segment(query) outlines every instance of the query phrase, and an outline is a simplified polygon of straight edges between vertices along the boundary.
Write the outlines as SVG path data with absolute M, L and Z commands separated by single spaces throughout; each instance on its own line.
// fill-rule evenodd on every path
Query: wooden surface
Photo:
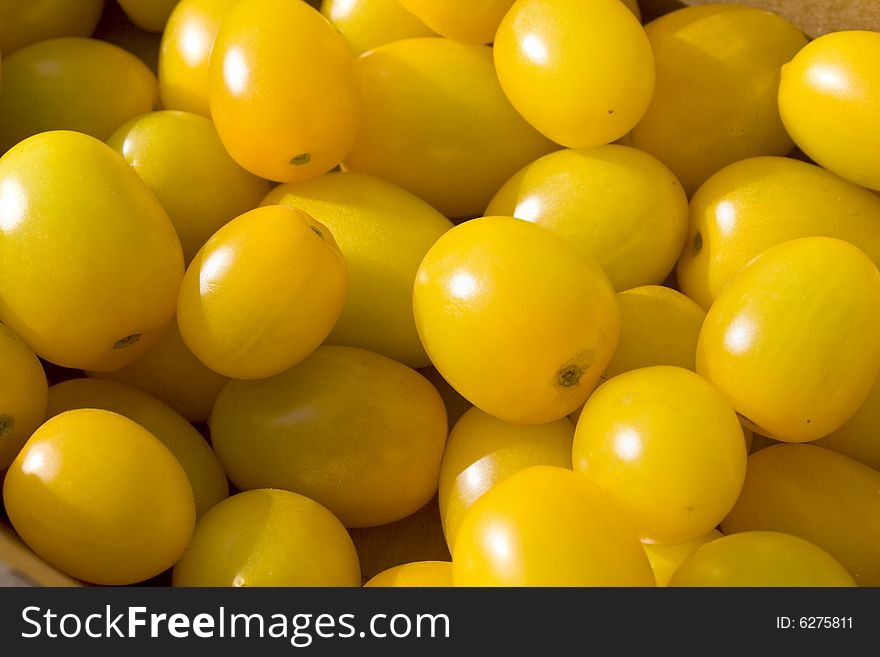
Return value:
M 645 23 L 659 15 L 683 6 L 716 3 L 748 5 L 776 12 L 789 20 L 812 38 L 831 31 L 862 29 L 880 31 L 880 0 L 639 0 Z

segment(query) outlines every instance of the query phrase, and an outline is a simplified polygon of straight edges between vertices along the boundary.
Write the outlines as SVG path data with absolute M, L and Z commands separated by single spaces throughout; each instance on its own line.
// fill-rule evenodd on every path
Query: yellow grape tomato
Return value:
M 102 409 L 117 413 L 139 424 L 161 441 L 177 459 L 186 473 L 192 488 L 198 517 L 229 494 L 228 484 L 225 473 L 211 447 L 199 432 L 184 418 L 160 401 L 141 391 L 116 382 L 97 379 L 77 378 L 56 383 L 49 388 L 46 418 L 50 418 L 67 411 L 82 408 Z
M 435 209 L 410 192 L 374 176 L 350 172 L 331 172 L 311 181 L 277 185 L 260 204 L 282 204 L 305 211 L 330 229 L 346 261 L 348 272 L 348 285 L 345 303 L 339 318 L 324 343 L 359 347 L 376 352 L 415 368 L 426 367 L 430 363 L 418 336 L 413 315 L 412 290 L 418 266 L 428 250 L 439 237 L 452 227 L 452 223 Z
M 562 418 L 583 403 L 595 386 L 615 350 L 619 332 L 619 309 L 612 285 L 597 263 L 580 256 L 553 232 L 528 222 L 508 217 L 484 217 L 461 223 L 440 237 L 425 256 L 419 268 L 413 293 L 416 324 L 424 347 L 437 370 L 462 396 L 485 412 L 506 421 L 541 425 Z
M 367 52 L 355 60 L 355 67 L 362 101 L 363 121 L 354 146 L 342 165 L 345 169 L 375 175 L 412 192 L 450 218 L 462 218 L 480 215 L 497 189 L 521 167 L 554 149 L 555 145 L 536 132 L 517 112 L 503 94 L 493 64 L 491 47 L 465 44 L 442 38 L 418 38 L 389 43 Z
M 209 108 L 221 139 L 232 158 L 244 168 L 261 177 L 280 182 L 311 179 L 337 166 L 352 148 L 358 129 L 360 112 L 351 53 L 343 37 L 321 13 L 304 2 L 279 2 L 275 0 L 240 0 L 229 9 L 215 40 L 209 67 Z
M 602 488 L 613 499 L 643 541 L 671 544 L 692 540 L 709 532 L 723 519 L 736 501 L 744 481 L 747 455 L 742 429 L 733 409 L 720 391 L 694 372 L 674 366 L 655 366 L 634 370 L 617 376 L 600 386 L 587 401 L 577 423 L 572 454 L 574 471 Z
M 611 144 L 591 149 L 565 149 L 544 156 L 520 170 L 498 190 L 485 211 L 485 215 L 512 216 L 532 222 L 554 231 L 580 252 L 594 259 L 603 269 L 618 291 L 642 285 L 662 283 L 673 269 L 685 242 L 688 223 L 688 200 L 675 176 L 656 158 L 634 148 Z
M 3 58 L 3 92 L 0 96 L 0 154 L 28 136 L 50 130 L 75 130 L 105 140 L 121 125 L 135 116 L 153 110 L 158 101 L 158 89 L 156 77 L 148 67 L 134 55 L 113 44 L 98 39 L 74 37 L 64 37 L 34 43 Z
M 42 558 L 69 576 L 99 585 L 128 585 L 149 579 L 172 567 L 182 555 L 192 536 L 195 519 L 195 507 L 190 483 L 178 460 L 155 436 L 133 421 L 115 413 L 97 409 L 81 409 L 65 412 L 48 420 L 35 431 L 8 470 L 3 487 L 3 498 L 7 514 L 19 536 Z
M 458 528 L 464 515 L 477 499 L 499 482 L 516 472 L 532 465 L 544 465 L 571 468 L 571 450 L 575 427 L 569 419 L 563 418 L 549 423 L 536 425 L 514 424 L 493 417 L 476 408 L 470 408 L 454 425 L 447 440 L 440 471 L 439 496 L 440 512 L 447 544 L 452 548 Z
M 618 0 L 517 0 L 501 21 L 494 40 L 494 57 L 501 85 L 511 102 L 527 121 L 548 138 L 568 148 L 586 148 L 610 143 L 628 133 L 642 117 L 651 99 L 655 82 L 654 56 L 645 31 L 631 10 Z
M 179 0 L 169 16 L 161 37 L 158 56 L 158 83 L 162 107 L 166 109 L 188 111 L 210 117 L 209 96 L 209 65 L 214 43 L 221 24 L 229 10 L 239 0 Z
M 810 541 L 830 554 L 845 567 L 860 586 L 880 586 L 880 472 L 847 457 L 815 445 L 777 444 L 763 448 L 749 456 L 745 485 L 737 503 L 721 524 L 722 533 L 729 534 L 754 530 L 763 530 L 789 533 Z
M 336 517 L 317 502 L 298 494 L 281 490 L 259 489 L 236 494 L 219 503 L 198 521 L 189 547 L 174 567 L 172 581 L 175 587 L 357 587 L 361 585 L 358 557 L 349 535 Z
M 744 266 L 714 301 L 703 324 L 697 346 L 697 371 L 722 390 L 739 414 L 748 420 L 759 434 L 787 442 L 802 442 L 816 439 L 837 429 L 859 409 L 880 373 L 880 273 L 868 257 L 854 245 L 832 237 L 807 237 L 791 240 L 767 249 Z
M 366 527 L 389 523 L 412 514 L 425 505 L 437 491 L 441 459 L 447 434 L 447 420 L 442 400 L 430 382 L 410 368 L 378 354 L 351 347 L 321 346 L 302 362 L 280 374 L 257 381 L 230 381 L 219 395 L 209 422 L 213 446 L 231 481 L 241 490 L 270 487 L 302 493 L 324 505 L 348 527 Z
M 42 364 L 31 348 L 27 345 L 6 326 L 0 322 L 0 371 L 3 375 L 0 379 L 0 471 L 5 470 L 12 462 L 34 430 L 45 420 L 47 400 L 47 380 Z
M 705 181 L 691 198 L 689 236 L 676 268 L 679 289 L 707 309 L 721 291 L 744 265 L 769 247 L 796 238 L 812 236 L 834 237 L 853 243 L 864 251 L 876 265 L 880 263 L 880 197 L 816 165 L 786 157 L 764 156 L 745 159 L 725 167 Z
M 707 178 L 722 167 L 744 158 L 762 155 L 784 155 L 792 149 L 793 143 L 780 118 L 776 99 L 781 67 L 806 44 L 807 38 L 792 24 L 777 14 L 748 6 L 715 3 L 671 11 L 644 26 L 653 50 L 656 67 L 656 86 L 650 104 L 632 134 L 632 145 L 656 156 L 677 175 L 689 196 Z
M 783 69 L 778 90 L 778 101 L 783 123 L 796 144 L 818 164 L 860 185 L 880 191 L 880 127 L 876 118 L 880 113 L 880 69 L 874 64 L 880 57 L 880 33 L 863 30 L 842 30 L 820 36 L 804 46 Z
M 633 529 L 623 518 L 611 499 L 591 482 L 567 469 L 549 466 L 532 466 L 514 474 L 491 489 L 474 503 L 460 525 L 453 553 L 453 579 L 455 586 L 557 586 L 654 587 L 654 576 L 646 555 Z
M 823 549 L 808 541 L 793 535 L 774 531 L 747 531 L 719 538 L 702 545 L 687 558 L 674 573 L 669 583 L 672 587 L 856 587 L 853 578 L 842 565 Z
M 347 276 L 345 261 L 329 230 L 303 211 L 273 204 L 248 211 L 221 227 L 204 245 L 186 271 L 180 291 L 177 312 L 177 322 L 183 341 L 199 360 L 215 372 L 231 378 L 256 379 L 272 376 L 289 368 L 310 354 L 327 336 L 340 314 L 346 294 Z
M 78 369 L 111 370 L 130 363 L 159 340 L 172 319 L 183 272 L 183 259 L 180 242 L 168 217 L 157 198 L 117 152 L 93 137 L 73 131 L 48 131 L 24 140 L 0 158 L 0 319 L 26 341 L 40 357 L 61 366 Z
M 228 156 L 210 119 L 192 113 L 166 110 L 153 112 L 134 118 L 116 130 L 106 142 L 119 152 L 154 192 L 168 214 L 180 239 L 187 265 L 212 234 L 233 218 L 256 207 L 271 187 L 268 182 L 244 170 Z

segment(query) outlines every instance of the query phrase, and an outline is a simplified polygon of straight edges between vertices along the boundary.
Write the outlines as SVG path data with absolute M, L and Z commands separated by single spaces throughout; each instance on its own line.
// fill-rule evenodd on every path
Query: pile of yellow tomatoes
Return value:
M 269 586 L 877 586 L 880 576 L 880 33 L 852 29 L 809 38 L 780 15 L 729 2 L 682 8 L 644 22 L 636 0 L 117 0 L 0 0 L 0 454 L 5 514 L 20 539 L 46 562 L 78 581 L 95 585 Z

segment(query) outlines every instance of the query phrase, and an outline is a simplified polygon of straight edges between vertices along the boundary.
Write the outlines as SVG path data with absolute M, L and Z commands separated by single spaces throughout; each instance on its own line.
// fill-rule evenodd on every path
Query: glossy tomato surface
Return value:
M 215 40 L 209 67 L 209 107 L 219 135 L 230 155 L 244 168 L 261 177 L 281 182 L 311 179 L 337 166 L 352 148 L 358 129 L 360 113 L 351 55 L 347 43 L 326 18 L 305 2 L 278 2 L 274 0 L 240 0 L 229 9 Z
M 428 252 L 419 267 L 413 295 L 416 324 L 423 344 L 436 369 L 461 395 L 488 414 L 510 422 L 539 424 L 559 419 L 579 407 L 593 389 L 613 354 L 619 335 L 619 309 L 610 281 L 598 265 L 580 256 L 559 237 L 532 223 L 507 217 L 483 217 L 460 224 L 443 235 Z
M 697 349 L 697 371 L 722 390 L 738 413 L 748 420 L 759 434 L 788 442 L 802 442 L 816 439 L 837 429 L 858 410 L 873 386 L 880 371 L 880 273 L 864 252 L 848 242 L 828 237 L 807 237 L 785 242 L 763 252 L 742 269 L 713 303 L 702 326 Z
M 0 319 L 29 344 L 40 357 L 65 367 L 108 371 L 128 364 L 160 339 L 172 319 L 183 272 L 183 258 L 179 240 L 167 215 L 153 193 L 118 153 L 93 137 L 73 131 L 44 132 L 23 141 L 0 158 Z
M 189 544 L 195 521 L 195 507 L 189 480 L 176 458 L 155 436 L 133 421 L 107 410 L 81 409 L 65 412 L 45 422 L 31 437 L 7 472 L 2 493 L 6 511 L 18 535 L 42 558 L 70 576 L 98 585 L 126 585 L 149 579 L 174 565 Z

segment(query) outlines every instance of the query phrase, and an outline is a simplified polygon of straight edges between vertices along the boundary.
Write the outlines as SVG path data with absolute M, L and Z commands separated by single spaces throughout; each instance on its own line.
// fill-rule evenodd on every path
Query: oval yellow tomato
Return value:
M 670 578 L 682 562 L 686 559 L 698 548 L 708 542 L 723 536 L 719 531 L 715 529 L 704 535 L 679 544 L 670 544 L 642 543 L 654 573 L 657 586 L 668 586 Z
M 668 586 L 682 587 L 856 587 L 852 577 L 842 565 L 824 550 L 808 541 L 793 535 L 769 531 L 748 531 L 718 538 L 700 547 L 683 562 L 672 576 Z
M 518 0 L 500 22 L 494 41 L 494 57 L 501 85 L 510 101 L 528 122 L 553 141 L 571 148 L 586 148 L 610 143 L 628 133 L 644 114 L 653 93 L 655 78 L 654 60 L 651 46 L 639 21 L 620 0 Z
M 767 156 L 745 159 L 725 167 L 704 182 L 691 198 L 689 236 L 676 268 L 677 280 L 681 291 L 705 308 L 709 307 L 720 292 L 746 263 L 769 247 L 796 238 L 812 236 L 834 237 L 853 243 L 865 252 L 876 265 L 880 265 L 880 197 L 816 165 L 790 158 Z
M 146 185 L 115 151 L 93 137 L 70 131 L 49 131 L 26 139 L 0 159 L 0 318 L 44 359 L 65 367 L 108 371 L 129 364 L 158 340 L 171 321 L 183 272 L 183 259 L 179 241 L 165 211 Z
M 792 149 L 793 143 L 781 121 L 776 100 L 781 68 L 808 40 L 795 26 L 777 14 L 747 6 L 714 3 L 705 6 L 689 7 L 670 12 L 650 22 L 645 27 L 656 62 L 656 87 L 649 106 L 632 133 L 632 145 L 656 156 L 675 173 L 689 195 L 708 177 L 726 165 L 744 158 L 761 155 L 784 155 Z
M 388 523 L 411 514 L 426 504 L 436 492 L 447 427 L 444 405 L 434 387 L 415 371 L 385 357 L 360 349 L 338 346 L 321 346 L 305 360 L 279 375 L 257 381 L 230 381 L 217 398 L 209 424 L 213 445 L 231 481 L 241 490 L 270 487 L 301 493 L 328 507 L 347 527 L 364 527 Z
M 436 36 L 435 32 L 417 17 L 405 9 L 398 0 L 322 0 L 321 11 L 334 25 L 348 42 L 353 54 L 358 55 L 384 44 L 407 38 Z
M 453 553 L 453 581 L 456 586 L 654 586 L 654 577 L 646 555 L 633 530 L 622 518 L 616 507 L 604 492 L 585 478 L 566 469 L 549 466 L 532 466 L 514 474 L 491 489 L 473 504 L 460 525 Z
M 34 352 L 7 327 L 0 322 L 0 369 L 3 373 L 0 383 L 0 471 L 5 470 L 10 465 L 29 437 L 45 419 L 47 399 L 47 379 L 42 365 Z
M 269 183 L 240 168 L 227 154 L 210 120 L 195 114 L 177 111 L 158 111 L 134 118 L 116 130 L 107 143 L 121 154 L 153 191 L 167 212 L 179 236 L 187 265 L 212 234 L 233 218 L 256 207 L 269 190 Z
M 415 195 L 376 177 L 350 172 L 331 172 L 311 181 L 278 185 L 267 195 L 261 204 L 283 204 L 305 211 L 330 229 L 346 261 L 349 280 L 345 302 L 339 318 L 324 343 L 358 347 L 376 352 L 415 368 L 428 366 L 429 362 L 416 330 L 412 306 L 412 291 L 417 269 L 426 252 L 440 236 L 452 227 L 451 222 Z
M 119 5 L 132 23 L 143 30 L 151 32 L 162 32 L 170 14 L 179 0 L 117 0 Z
M 158 101 L 157 79 L 150 69 L 135 56 L 119 47 L 97 39 L 66 37 L 34 43 L 3 59 L 3 93 L 0 97 L 0 154 L 28 136 L 50 130 L 75 130 L 105 140 L 121 125 L 136 115 L 151 111 Z
M 225 473 L 209 444 L 193 426 L 169 407 L 145 393 L 116 382 L 84 378 L 65 380 L 50 387 L 48 393 L 47 419 L 67 411 L 83 408 L 101 409 L 117 413 L 139 424 L 162 442 L 178 460 L 186 473 L 192 488 L 197 518 L 229 494 L 228 484 Z
M 17 49 L 35 42 L 65 36 L 88 37 L 92 35 L 101 16 L 105 0 L 29 0 L 25 2 L 18 0 L 0 0 L 0 50 L 5 54 L 10 54 Z
M 90 377 L 112 380 L 139 389 L 160 400 L 172 408 L 192 423 L 203 423 L 208 419 L 216 397 L 228 379 L 205 366 L 186 346 L 181 336 L 175 319 L 158 343 L 125 367 L 108 372 L 85 372 Z
M 538 424 L 560 419 L 578 407 L 590 394 L 614 352 L 619 332 L 619 309 L 610 281 L 598 265 L 580 256 L 560 238 L 536 224 L 508 217 L 484 217 L 465 222 L 445 233 L 428 251 L 418 270 L 413 296 L 416 325 L 425 349 L 438 371 L 460 394 L 488 414 L 510 422 Z
M 229 9 L 215 40 L 209 68 L 209 107 L 221 140 L 231 156 L 244 168 L 261 177 L 281 182 L 296 181 L 314 178 L 338 165 L 352 148 L 359 125 L 359 109 L 351 55 L 344 39 L 318 11 L 304 2 L 278 2 L 274 0 L 240 0 Z
M 757 451 L 749 457 L 746 480 L 739 500 L 720 526 L 725 535 L 757 529 L 789 533 L 807 540 L 825 550 L 841 563 L 861 586 L 880 586 L 880 473 L 847 457 L 814 445 L 777 444 Z
M 688 220 L 688 200 L 674 175 L 654 157 L 636 149 L 619 145 L 606 145 L 591 149 L 558 151 L 544 156 L 523 168 L 505 183 L 489 203 L 484 215 L 512 216 L 533 222 L 554 231 L 580 252 L 592 258 L 601 266 L 618 291 L 642 285 L 662 283 L 674 267 L 686 239 Z
M 188 111 L 210 117 L 209 96 L 209 63 L 215 40 L 221 24 L 229 10 L 239 0 L 179 0 L 169 16 L 161 37 L 158 58 L 158 82 L 162 106 L 166 109 Z
M 858 410 L 880 373 L 880 273 L 867 256 L 852 244 L 830 237 L 808 237 L 792 240 L 767 249 L 739 271 L 711 306 L 702 328 L 697 346 L 697 371 L 721 389 L 739 414 L 751 422 L 758 433 L 787 442 L 802 442 L 816 439 L 837 429 Z
M 453 587 L 452 563 L 443 561 L 422 561 L 403 564 L 390 568 L 377 574 L 365 583 L 363 587 Z
M 440 471 L 439 494 L 440 511 L 446 540 L 451 550 L 462 518 L 475 501 L 496 484 L 518 471 L 533 465 L 544 465 L 571 468 L 571 450 L 575 425 L 565 417 L 547 424 L 533 425 L 514 424 L 497 419 L 476 408 L 470 408 L 454 426 L 447 440 Z
M 327 336 L 340 314 L 346 293 L 347 277 L 345 261 L 329 230 L 304 212 L 284 206 L 274 205 L 251 210 L 228 222 L 210 238 L 187 269 L 180 290 L 177 313 L 178 326 L 184 342 L 197 358 L 214 371 L 231 378 L 254 379 L 268 377 L 288 369 L 311 353 Z
M 281 490 L 261 489 L 239 493 L 219 503 L 198 521 L 190 546 L 173 568 L 173 586 L 182 587 L 359 587 L 361 583 L 357 554 L 346 530 L 330 512 L 315 501 L 298 494 Z
M 778 91 L 779 110 L 786 128 L 799 147 L 818 164 L 860 185 L 880 191 L 880 128 L 876 119 L 880 112 L 880 71 L 874 64 L 880 56 L 880 33 L 863 30 L 843 30 L 820 36 L 803 47 L 783 69 Z
M 443 36 L 465 43 L 480 45 L 492 43 L 499 24 L 506 13 L 514 3 L 514 0 L 434 0 L 400 0 L 400 5 L 421 20 L 432 29 Z
M 45 422 L 32 435 L 7 472 L 3 488 L 3 503 L 17 534 L 42 558 L 68 575 L 94 584 L 123 585 L 144 581 L 171 567 L 181 557 L 191 538 L 195 520 L 195 508 L 189 480 L 176 458 L 157 438 L 133 421 L 106 410 L 80 409 L 63 413 Z
M 611 379 L 595 391 L 587 401 L 577 423 L 572 453 L 574 471 L 594 482 L 612 498 L 643 541 L 663 543 L 682 543 L 706 534 L 722 520 L 736 501 L 744 481 L 747 455 L 742 430 L 733 409 L 719 390 L 693 372 L 673 366 L 654 366 L 631 371 Z
M 421 38 L 398 41 L 381 46 L 361 55 L 355 63 L 362 101 L 363 119 L 354 147 L 343 162 L 345 169 L 375 175 L 414 193 L 448 217 L 460 218 L 480 215 L 499 186 L 522 166 L 553 149 L 554 145 L 539 134 L 520 116 L 505 97 L 498 83 L 489 46 L 468 45 L 441 38 Z

